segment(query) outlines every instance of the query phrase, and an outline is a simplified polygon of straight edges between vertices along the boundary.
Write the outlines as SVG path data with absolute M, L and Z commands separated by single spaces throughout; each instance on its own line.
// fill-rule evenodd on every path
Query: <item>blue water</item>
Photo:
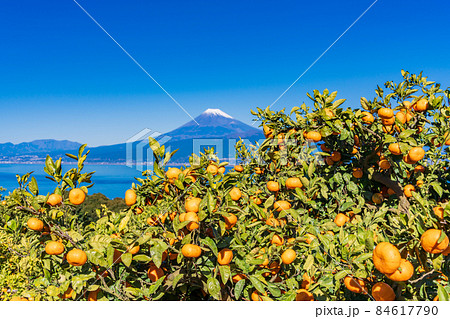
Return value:
M 132 183 L 137 182 L 134 178 L 143 176 L 138 170 L 120 165 L 85 165 L 83 172 L 89 172 L 96 171 L 92 178 L 94 186 L 89 189 L 89 194 L 102 193 L 109 198 L 123 197 L 126 190 L 131 187 Z M 22 175 L 32 171 L 35 172 L 31 175 L 35 177 L 38 183 L 40 194 L 45 194 L 54 190 L 57 184 L 46 178 L 47 174 L 43 170 L 45 164 L 0 164 L 0 186 L 8 190 L 2 193 L 5 195 L 19 186 L 16 179 L 16 174 Z M 64 172 L 74 167 L 73 165 L 67 164 L 62 164 Z

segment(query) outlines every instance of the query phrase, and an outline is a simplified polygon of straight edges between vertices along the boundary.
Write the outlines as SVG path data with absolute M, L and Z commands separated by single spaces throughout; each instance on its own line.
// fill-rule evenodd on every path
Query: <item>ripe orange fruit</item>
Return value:
M 370 124 L 374 122 L 374 118 L 372 114 L 368 112 L 362 112 L 362 115 L 365 115 L 362 117 L 362 121 L 367 124 Z
M 390 168 L 391 166 L 390 162 L 388 160 L 384 159 L 382 160 L 380 160 L 378 164 L 381 169 L 386 170 Z
M 186 225 L 186 228 L 190 231 L 194 230 L 199 228 L 199 218 L 197 214 L 198 213 L 191 212 L 187 212 L 184 218 L 184 221 L 190 221 L 190 223 Z
M 69 264 L 73 265 L 74 266 L 80 266 L 84 265 L 87 261 L 87 257 L 86 253 L 82 250 L 74 248 L 68 252 L 66 258 Z
M 307 233 L 306 235 L 305 233 L 306 241 L 309 244 L 311 244 L 312 241 L 317 238 L 317 237 L 309 233 Z
M 125 202 L 127 206 L 131 206 L 135 204 L 137 199 L 137 197 L 136 192 L 132 189 L 130 189 L 126 191 L 125 196 Z
M 410 279 L 413 275 L 414 273 L 414 269 L 413 265 L 409 261 L 405 259 L 401 259 L 400 265 L 398 269 L 393 273 L 391 274 L 386 274 L 386 275 L 390 280 L 397 281 L 406 281 Z
M 200 256 L 201 254 L 201 249 L 199 246 L 192 244 L 185 244 L 182 248 L 181 253 L 182 251 L 183 256 L 189 258 L 195 258 Z
M 407 109 L 411 109 L 412 107 L 412 105 L 410 101 L 404 101 L 403 104 L 403 106 L 407 108 Z
M 359 179 L 362 178 L 363 174 L 363 170 L 360 168 L 353 168 L 353 172 L 352 174 L 355 178 Z
M 392 118 L 381 118 L 381 121 L 384 126 L 392 126 L 395 122 L 395 117 L 390 117 Z
M 185 220 L 186 214 L 188 213 L 181 213 L 178 218 L 179 218 L 180 223 L 181 222 L 184 222 Z M 147 223 L 149 223 L 148 220 L 147 218 Z M 153 218 L 152 221 L 153 223 Z
M 414 173 L 422 172 L 423 174 L 425 171 L 425 167 L 424 167 L 421 165 L 417 165 L 414 169 Z
M 258 174 L 259 175 L 263 174 L 264 170 L 259 167 L 256 167 L 255 170 L 255 174 Z
M 73 188 L 69 193 L 69 200 L 71 204 L 75 205 L 79 205 L 83 203 L 86 197 L 86 193 L 82 190 L 79 188 Z
M 390 152 L 394 155 L 401 155 L 402 153 L 400 149 L 400 147 L 399 143 L 394 143 L 390 144 L 388 148 Z
M 218 167 L 214 164 L 210 164 L 209 166 L 208 164 L 206 171 L 207 173 L 211 173 L 212 175 L 216 175 L 218 172 Z
M 199 211 L 199 207 L 201 202 L 201 198 L 193 197 L 186 199 L 185 204 L 185 208 L 186 212 L 192 212 L 196 213 Z
M 299 178 L 295 177 L 290 177 L 292 178 L 288 178 L 285 183 L 287 188 L 289 189 L 302 188 L 303 186 Z
M 334 162 L 338 162 L 340 161 L 342 157 L 340 152 L 336 151 L 333 151 L 330 157 Z
M 402 124 L 405 124 L 407 121 L 407 113 L 403 111 L 398 111 L 400 112 L 397 112 L 395 116 L 398 121 Z
M 98 293 L 100 289 L 98 289 L 94 291 L 90 291 L 88 295 L 87 301 L 97 301 L 97 299 Z
M 278 234 L 274 234 L 271 240 L 271 244 L 276 244 L 274 245 L 280 246 L 284 243 L 284 239 L 280 236 Z
M 450 245 L 441 253 L 445 256 L 448 256 L 450 253 Z
M 267 225 L 271 226 L 276 227 L 280 226 L 280 222 L 277 219 L 273 218 L 268 218 L 266 221 L 266 225 Z
M 164 276 L 164 270 L 155 266 L 154 264 L 150 266 L 147 272 L 147 275 L 149 279 L 153 282 L 155 282 L 159 279 Z
M 57 194 L 51 194 L 48 198 L 47 203 L 48 205 L 53 206 L 58 206 L 62 203 L 62 199 L 61 195 Z
M 415 111 L 417 111 L 421 112 L 426 111 L 429 105 L 428 100 L 426 99 L 421 99 L 415 103 L 414 106 L 413 105 Z
M 408 154 L 409 159 L 410 159 L 415 162 L 419 161 L 423 159 L 425 155 L 425 151 L 420 147 L 412 147 Z
M 229 214 L 228 218 L 227 216 L 224 216 L 224 220 L 226 225 L 226 229 L 231 229 L 237 222 L 237 216 L 232 213 L 227 213 Z
M 377 282 L 372 288 L 372 294 L 373 298 L 377 301 L 394 301 L 396 297 L 396 296 L 392 288 L 387 284 L 383 282 Z
M 403 161 L 408 164 L 411 164 L 412 165 L 416 163 L 416 162 L 412 160 L 409 156 L 409 154 L 407 154 L 403 156 Z
M 280 188 L 279 187 L 279 183 L 275 181 L 268 181 L 266 185 L 268 190 L 272 192 L 278 192 Z
M 311 131 L 306 134 L 306 138 L 307 140 L 311 140 L 315 142 L 319 142 L 322 138 L 322 134 L 316 131 Z
M 362 279 L 353 277 L 351 276 L 346 276 L 344 279 L 344 284 L 349 291 L 356 293 L 362 293 L 366 294 L 367 292 L 366 285 L 364 281 Z
M 434 229 L 429 229 L 422 234 L 421 239 L 421 244 L 423 249 L 428 252 L 434 254 L 441 253 L 446 250 L 449 245 L 449 240 L 446 234 L 443 240 L 439 243 L 438 242 L 442 232 L 442 230 Z
M 224 248 L 218 253 L 217 260 L 220 265 L 228 265 L 231 261 L 233 257 L 233 251 L 227 248 Z
M 59 242 L 55 241 L 51 241 L 47 243 L 45 249 L 46 253 L 50 255 L 59 255 L 63 253 L 65 248 L 63 244 Z
M 436 216 L 440 219 L 443 219 L 444 215 L 444 208 L 439 206 L 437 206 L 433 208 L 433 211 Z
M 282 210 L 287 210 L 291 208 L 291 204 L 289 202 L 282 200 L 278 201 L 277 200 L 274 204 L 274 208 L 279 212 L 284 211 Z
M 256 290 L 254 290 L 251 295 L 252 302 L 253 301 L 261 301 L 263 300 L 260 296 L 259 292 Z
M 397 248 L 393 245 L 387 242 L 380 242 L 376 247 L 373 252 L 373 261 L 374 265 L 381 273 L 386 274 L 391 274 L 395 272 L 398 268 L 401 262 L 401 257 L 400 253 Z
M 237 274 L 233 276 L 232 279 L 233 283 L 237 283 L 237 282 L 246 278 L 247 277 L 243 274 Z
M 342 226 L 350 220 L 350 218 L 344 214 L 342 213 L 338 213 L 335 218 L 334 221 L 336 225 L 340 227 Z
M 234 167 L 235 171 L 240 172 L 242 172 L 244 169 L 242 165 L 237 165 L 235 166 Z
M 72 297 L 72 295 L 74 291 L 73 290 L 71 287 L 68 287 L 66 291 L 61 295 L 60 294 L 60 298 L 65 299 L 73 298 Z
M 281 257 L 283 264 L 290 264 L 294 261 L 296 257 L 296 253 L 294 250 L 289 248 L 290 249 L 285 250 L 281 256 Z
M 298 301 L 314 301 L 314 297 L 313 294 L 305 289 L 300 289 L 296 291 L 296 296 L 295 300 Z
M 424 185 L 424 181 L 422 180 L 417 180 L 416 185 L 417 186 L 420 188 Z
M 127 251 L 133 255 L 137 254 L 139 252 L 140 248 L 140 246 L 138 245 L 132 245 L 127 247 Z
M 392 109 L 388 108 L 380 108 L 378 111 L 378 115 L 381 119 L 382 118 L 388 119 L 394 117 L 394 113 Z
M 218 168 L 218 173 L 223 174 L 224 174 L 226 169 L 224 168 L 226 167 L 222 166 Z
M 182 171 L 178 168 L 169 168 L 165 174 L 169 181 L 169 183 L 173 184 L 175 180 L 177 180 L 180 173 L 181 175 Z
M 383 201 L 383 195 L 380 193 L 376 193 L 372 195 L 372 201 L 376 204 L 381 204 Z
M 266 138 L 272 137 L 273 135 L 273 129 L 270 128 L 264 124 L 263 127 L 263 131 Z
M 44 224 L 40 219 L 32 217 L 27 221 L 27 225 L 31 230 L 38 231 L 42 231 L 44 228 Z
M 404 187 L 404 193 L 407 198 L 408 196 L 408 198 L 413 196 L 412 193 L 413 192 L 415 192 L 415 188 L 414 186 L 409 184 Z
M 237 201 L 241 198 L 242 194 L 239 188 L 235 187 L 233 187 L 230 192 L 231 193 L 229 193 L 232 200 Z

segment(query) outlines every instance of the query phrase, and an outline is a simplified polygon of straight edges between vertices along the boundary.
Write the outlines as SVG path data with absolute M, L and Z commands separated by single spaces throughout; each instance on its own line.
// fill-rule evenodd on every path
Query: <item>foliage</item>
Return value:
M 72 299 L 87 300 L 91 292 L 98 292 L 98 300 L 279 300 L 299 300 L 299 288 L 307 289 L 318 300 L 369 300 L 373 298 L 370 289 L 376 282 L 387 282 L 394 290 L 397 300 L 448 300 L 450 289 L 448 282 L 450 259 L 447 253 L 429 254 L 422 248 L 420 238 L 427 229 L 443 229 L 439 243 L 449 234 L 450 206 L 448 202 L 450 192 L 449 153 L 450 124 L 449 91 L 419 75 L 402 72 L 404 81 L 398 84 L 389 81 L 377 89 L 374 100 L 361 99 L 362 109 L 343 108 L 344 99 L 336 100 L 337 92 L 315 91 L 308 95 L 313 104 L 293 108 L 289 113 L 258 108 L 253 114 L 262 122 L 267 139 L 256 149 L 247 148 L 241 141 L 235 146 L 242 165 L 225 174 L 216 171 L 229 163 L 219 161 L 212 149 L 199 156 L 193 155 L 184 171 L 168 170 L 166 166 L 172 156 L 155 139 L 149 139 L 155 158 L 153 173 L 145 172 L 132 187 L 137 196 L 125 210 L 103 205 L 94 210 L 93 201 L 76 208 L 67 198 L 68 191 L 85 183 L 91 186 L 92 173 L 83 173 L 84 145 L 77 156 L 68 156 L 78 161 L 78 167 L 61 177 L 61 161 L 47 158 L 45 170 L 57 185 L 55 193 L 63 195 L 62 206 L 53 207 L 47 204 L 48 196 L 40 195 L 36 181 L 30 174 L 18 177 L 19 187 L 10 194 L 0 209 L 0 286 L 5 287 L 1 297 L 8 300 L 13 295 L 40 300 L 61 300 L 69 288 L 73 289 Z M 393 281 L 374 267 L 372 250 L 380 241 L 396 245 L 402 257 L 413 263 L 414 275 L 404 282 Z M 48 255 L 43 248 L 49 240 L 62 241 L 67 252 L 75 247 L 85 251 L 89 261 L 82 266 L 71 266 L 64 255 Z M 345 276 L 359 277 L 368 287 L 368 294 L 351 293 L 344 285 Z M 187 203 L 192 197 L 200 199 L 197 228 L 192 220 L 184 221 Z M 201 257 L 184 257 L 182 249 L 187 243 L 201 246 Z M 29 217 L 39 217 L 49 228 L 39 232 L 27 228 Z M 406 122 L 400 114 L 388 119 L 380 118 L 382 107 L 411 115 Z M 416 163 L 406 156 L 413 147 L 421 147 L 427 154 Z M 220 264 L 220 251 L 226 248 L 234 252 L 230 263 Z M 283 263 L 282 254 L 289 248 L 295 251 L 296 257 L 292 263 Z M 313 144 L 306 138 L 310 132 L 320 132 L 319 142 Z M 423 98 L 429 103 L 426 112 L 414 109 Z M 302 187 L 288 187 L 288 178 L 301 180 Z M 394 155 L 388 146 L 398 142 L 402 154 Z M 279 190 L 268 190 L 268 181 L 278 182 Z M 404 190 L 406 185 L 416 185 L 410 197 Z M 444 213 L 440 217 L 433 212 L 433 207 L 441 207 Z M 336 218 L 339 213 L 347 217 L 342 224 Z M 373 115 L 372 122 L 364 111 Z M 139 251 L 130 250 L 138 244 Z M 95 210 L 95 215 L 83 213 Z M 362 177 L 354 173 L 360 169 Z M 238 187 L 241 196 L 235 195 Z

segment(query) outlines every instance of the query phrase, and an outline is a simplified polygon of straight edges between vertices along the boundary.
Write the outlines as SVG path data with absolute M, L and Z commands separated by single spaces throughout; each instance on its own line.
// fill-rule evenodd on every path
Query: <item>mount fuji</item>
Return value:
M 262 130 L 255 128 L 236 119 L 219 109 L 207 109 L 194 119 L 171 131 L 155 138 L 165 145 L 166 149 L 178 150 L 171 160 L 171 164 L 187 163 L 192 153 L 197 153 L 205 147 L 212 147 L 222 152 L 218 155 L 226 160 L 233 154 L 232 149 L 240 137 L 247 142 L 253 143 L 264 138 Z M 0 162 L 19 163 L 42 163 L 47 155 L 57 158 L 61 157 L 65 160 L 70 160 L 63 154 L 68 153 L 76 153 L 79 143 L 65 141 L 63 143 L 52 140 L 37 140 L 30 143 L 16 145 L 10 143 L 0 144 Z M 127 160 L 127 143 L 89 148 L 91 150 L 86 163 L 97 164 L 125 164 Z M 131 145 L 133 162 L 145 162 L 153 160 L 147 158 L 148 138 L 144 137 Z M 137 158 L 136 154 L 142 154 L 141 158 Z

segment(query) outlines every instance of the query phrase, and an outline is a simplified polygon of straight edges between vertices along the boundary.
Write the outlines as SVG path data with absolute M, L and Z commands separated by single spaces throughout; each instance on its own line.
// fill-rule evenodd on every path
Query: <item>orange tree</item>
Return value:
M 54 194 L 40 195 L 36 181 L 28 174 L 18 178 L 19 188 L 7 196 L 0 209 L 1 266 L 0 279 L 2 299 L 53 300 L 67 299 L 84 300 L 444 300 L 449 299 L 449 189 L 449 164 L 450 126 L 449 91 L 419 75 L 402 72 L 403 83 L 386 82 L 383 89 L 378 86 L 374 100 L 361 99 L 362 109 L 343 107 L 345 100 L 336 100 L 336 93 L 314 91 L 309 97 L 313 103 L 292 108 L 291 112 L 258 109 L 253 113 L 262 124 L 266 139 L 256 148 L 250 148 L 241 141 L 235 146 L 240 163 L 225 173 L 226 162 L 221 163 L 212 150 L 191 157 L 189 165 L 181 168 L 166 167 L 172 155 L 151 138 L 150 145 L 154 153 L 154 171 L 144 173 L 124 196 L 129 208 L 118 212 L 111 212 L 104 206 L 97 209 L 96 216 L 87 215 L 79 208 L 91 183 L 92 173 L 83 173 L 84 146 L 77 156 L 68 155 L 78 161 L 78 167 L 62 175 L 60 161 L 47 160 L 45 170 L 57 184 Z

